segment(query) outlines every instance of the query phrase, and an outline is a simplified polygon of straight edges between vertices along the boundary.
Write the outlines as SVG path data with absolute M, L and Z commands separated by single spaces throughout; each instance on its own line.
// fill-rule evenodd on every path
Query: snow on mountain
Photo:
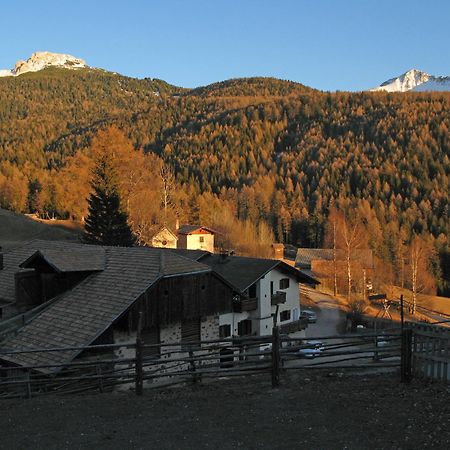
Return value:
M 25 61 L 17 61 L 14 68 L 10 70 L 0 70 L 0 77 L 9 76 L 17 76 L 29 72 L 34 72 L 39 71 L 45 68 L 55 66 L 69 69 L 86 68 L 88 67 L 84 60 L 75 57 L 71 55 L 47 52 L 34 52 L 30 58 Z
M 450 91 L 450 77 L 436 77 L 428 74 L 428 73 L 414 69 L 413 69 L 397 77 L 387 80 L 378 87 L 369 90 L 372 91 L 403 92 L 412 91 Z
M 415 87 L 413 91 L 423 92 L 426 91 L 450 91 L 450 77 L 431 77 L 428 81 L 421 84 Z

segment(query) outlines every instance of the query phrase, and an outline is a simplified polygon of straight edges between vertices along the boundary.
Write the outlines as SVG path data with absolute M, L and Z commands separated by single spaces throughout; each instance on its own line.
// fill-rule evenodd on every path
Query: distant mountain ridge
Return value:
M 237 95 L 238 91 L 242 95 L 258 95 L 265 94 L 281 96 L 306 92 L 315 89 L 295 82 L 264 77 L 253 77 L 232 79 L 192 89 L 181 89 L 186 93 L 190 91 L 190 95 L 203 97 Z M 92 69 L 83 59 L 67 54 L 63 54 L 44 51 L 36 51 L 26 61 L 18 60 L 13 69 L 0 69 L 0 77 L 14 77 L 31 72 L 36 72 L 49 68 L 74 69 Z M 437 91 L 450 91 L 450 77 L 434 76 L 416 69 L 412 69 L 397 77 L 392 78 L 384 82 L 380 86 L 367 90 L 371 92 L 381 91 L 392 92 L 405 92 L 414 91 L 418 92 Z
M 17 76 L 29 72 L 36 72 L 49 67 L 60 67 L 70 69 L 89 68 L 85 61 L 72 55 L 55 53 L 44 51 L 39 51 L 34 53 L 25 61 L 20 60 L 16 62 L 14 69 L 4 69 L 0 70 L 0 77 L 11 76 Z
M 450 91 L 450 77 L 437 77 L 416 69 L 412 69 L 397 77 L 388 80 L 384 82 L 379 86 L 370 90 L 370 91 L 403 92 L 413 91 L 417 92 L 434 91 Z

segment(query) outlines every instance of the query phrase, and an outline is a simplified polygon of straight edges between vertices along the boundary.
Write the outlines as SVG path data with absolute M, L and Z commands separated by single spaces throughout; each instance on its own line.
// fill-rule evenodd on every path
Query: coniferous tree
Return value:
M 109 154 L 104 154 L 99 157 L 96 165 L 93 170 L 93 177 L 91 184 L 93 191 L 88 199 L 88 215 L 85 222 L 85 230 L 84 241 L 88 243 L 100 245 L 123 246 L 131 246 L 136 242 L 128 222 L 128 214 L 122 209 L 116 173 Z

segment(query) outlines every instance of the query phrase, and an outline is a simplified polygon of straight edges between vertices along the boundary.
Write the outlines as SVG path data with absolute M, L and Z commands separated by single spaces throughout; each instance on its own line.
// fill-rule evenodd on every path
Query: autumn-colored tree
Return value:
M 411 312 L 415 314 L 417 307 L 417 294 L 423 292 L 428 289 L 433 289 L 435 286 L 435 281 L 429 269 L 430 260 L 433 250 L 433 246 L 427 240 L 420 236 L 414 236 L 409 247 L 409 276 L 410 286 L 412 293 L 412 299 Z
M 333 208 L 330 214 L 328 230 L 328 241 L 332 243 L 333 252 L 334 280 L 337 280 L 338 257 L 338 253 L 345 262 L 345 274 L 347 282 L 347 297 L 350 303 L 352 290 L 355 286 L 355 271 L 356 267 L 361 265 L 359 258 L 358 251 L 366 246 L 366 234 L 363 226 L 356 218 L 351 219 L 340 211 Z M 335 281 L 335 286 L 337 286 L 337 281 Z

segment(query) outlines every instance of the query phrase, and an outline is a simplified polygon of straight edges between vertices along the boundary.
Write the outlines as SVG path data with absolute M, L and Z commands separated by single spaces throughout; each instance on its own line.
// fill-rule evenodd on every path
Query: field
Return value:
M 169 449 L 230 449 L 234 448 L 251 449 L 397 449 L 450 448 L 450 389 L 442 385 L 415 381 L 409 385 L 400 384 L 395 374 L 371 375 L 349 375 L 341 373 L 298 372 L 283 376 L 281 388 L 271 389 L 269 375 L 217 381 L 162 391 L 146 390 L 143 397 L 137 397 L 132 393 L 101 394 L 75 397 L 65 396 L 44 397 L 18 401 L 2 400 L 3 419 L 0 423 L 1 440 L 0 447 L 7 449 L 88 449 L 142 449 L 146 448 Z

